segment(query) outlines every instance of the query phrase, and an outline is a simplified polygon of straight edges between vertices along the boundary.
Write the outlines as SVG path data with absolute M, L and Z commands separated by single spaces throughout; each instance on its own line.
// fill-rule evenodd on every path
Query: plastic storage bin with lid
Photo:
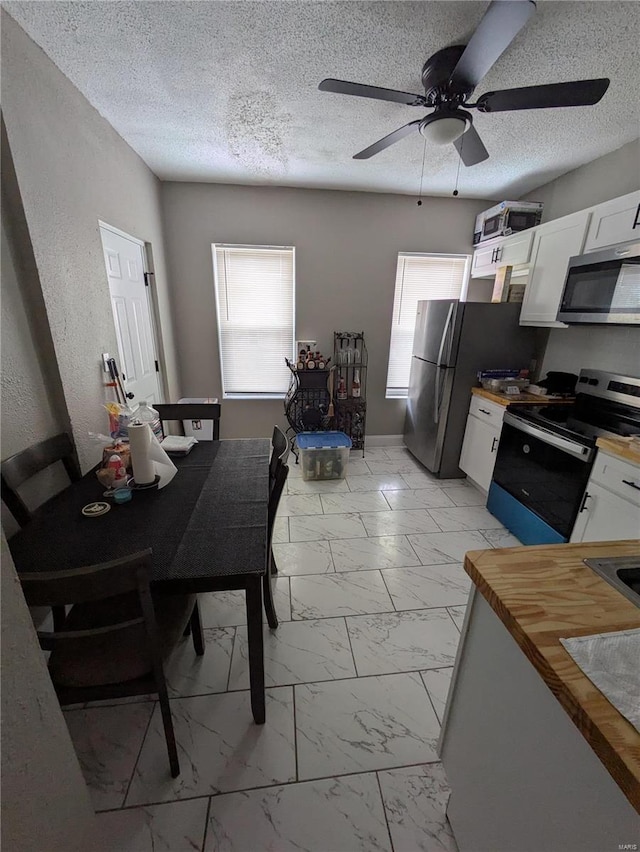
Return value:
M 304 432 L 297 435 L 296 440 L 300 453 L 300 458 L 302 469 L 302 477 L 304 481 L 315 480 L 340 479 L 346 477 L 350 451 L 352 444 L 351 440 L 345 433 L 336 431 L 326 432 Z
M 199 441 L 213 441 L 214 425 L 214 420 L 182 420 L 185 437 L 194 437 Z M 184 404 L 192 403 L 218 403 L 218 398 L 182 398 L 177 401 Z

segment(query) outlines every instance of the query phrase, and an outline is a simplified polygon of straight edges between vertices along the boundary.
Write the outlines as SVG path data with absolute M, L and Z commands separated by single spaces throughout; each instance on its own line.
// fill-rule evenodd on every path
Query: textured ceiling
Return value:
M 421 109 L 319 92 L 316 85 L 327 76 L 420 92 L 420 70 L 425 59 L 441 47 L 468 40 L 488 3 L 484 2 L 176 2 L 5 2 L 6 9 L 162 180 L 271 184 L 409 193 L 418 191 L 425 140 L 416 133 L 368 161 L 353 161 L 351 155 L 404 123 L 422 116 Z M 539 0 L 537 12 L 476 90 L 476 96 L 488 90 L 608 75 L 612 83 L 601 104 L 591 107 L 479 115 L 475 123 L 491 155 L 487 162 L 460 170 L 460 196 L 490 198 L 517 197 L 567 171 L 623 145 L 639 135 L 639 76 L 640 4 L 629 2 L 562 2 Z M 449 194 L 453 189 L 458 161 L 453 147 L 426 146 L 424 193 Z

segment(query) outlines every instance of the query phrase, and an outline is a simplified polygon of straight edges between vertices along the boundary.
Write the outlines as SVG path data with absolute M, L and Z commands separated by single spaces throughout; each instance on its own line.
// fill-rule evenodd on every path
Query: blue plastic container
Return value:
M 327 432 L 305 432 L 298 434 L 296 439 L 300 454 L 300 461 L 302 468 L 302 476 L 304 481 L 341 479 L 346 476 L 350 451 L 352 444 L 351 440 L 345 433 L 337 431 Z

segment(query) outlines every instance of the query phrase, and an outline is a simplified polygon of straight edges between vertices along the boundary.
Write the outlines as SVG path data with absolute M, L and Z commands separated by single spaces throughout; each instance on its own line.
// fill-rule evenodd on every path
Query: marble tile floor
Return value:
M 305 482 L 293 464 L 276 523 L 274 553 L 279 569 L 274 594 L 281 627 L 275 632 L 265 627 L 267 722 L 259 727 L 252 722 L 248 690 L 247 642 L 243 593 L 231 592 L 200 596 L 207 653 L 196 659 L 189 638 L 180 643 L 166 668 L 181 767 L 180 778 L 170 779 L 159 708 L 153 696 L 66 709 L 65 716 L 97 813 L 98 830 L 107 841 L 106 852 L 214 852 L 309 851 L 320 852 L 455 852 L 456 846 L 445 813 L 449 790 L 436 748 L 471 583 L 461 565 L 466 551 L 520 544 L 484 507 L 484 495 L 464 480 L 437 480 L 399 446 L 352 455 L 347 478 L 336 482 Z

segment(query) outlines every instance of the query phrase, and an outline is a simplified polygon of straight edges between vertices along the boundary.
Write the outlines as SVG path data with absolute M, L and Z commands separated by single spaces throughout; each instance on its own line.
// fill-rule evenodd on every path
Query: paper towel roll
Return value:
M 148 424 L 144 423 L 140 424 L 135 423 L 129 425 L 129 438 L 134 479 L 136 484 L 143 485 L 152 483 L 156 475 L 159 476 L 158 489 L 162 488 L 172 480 L 176 473 L 177 469 L 159 443 Z

